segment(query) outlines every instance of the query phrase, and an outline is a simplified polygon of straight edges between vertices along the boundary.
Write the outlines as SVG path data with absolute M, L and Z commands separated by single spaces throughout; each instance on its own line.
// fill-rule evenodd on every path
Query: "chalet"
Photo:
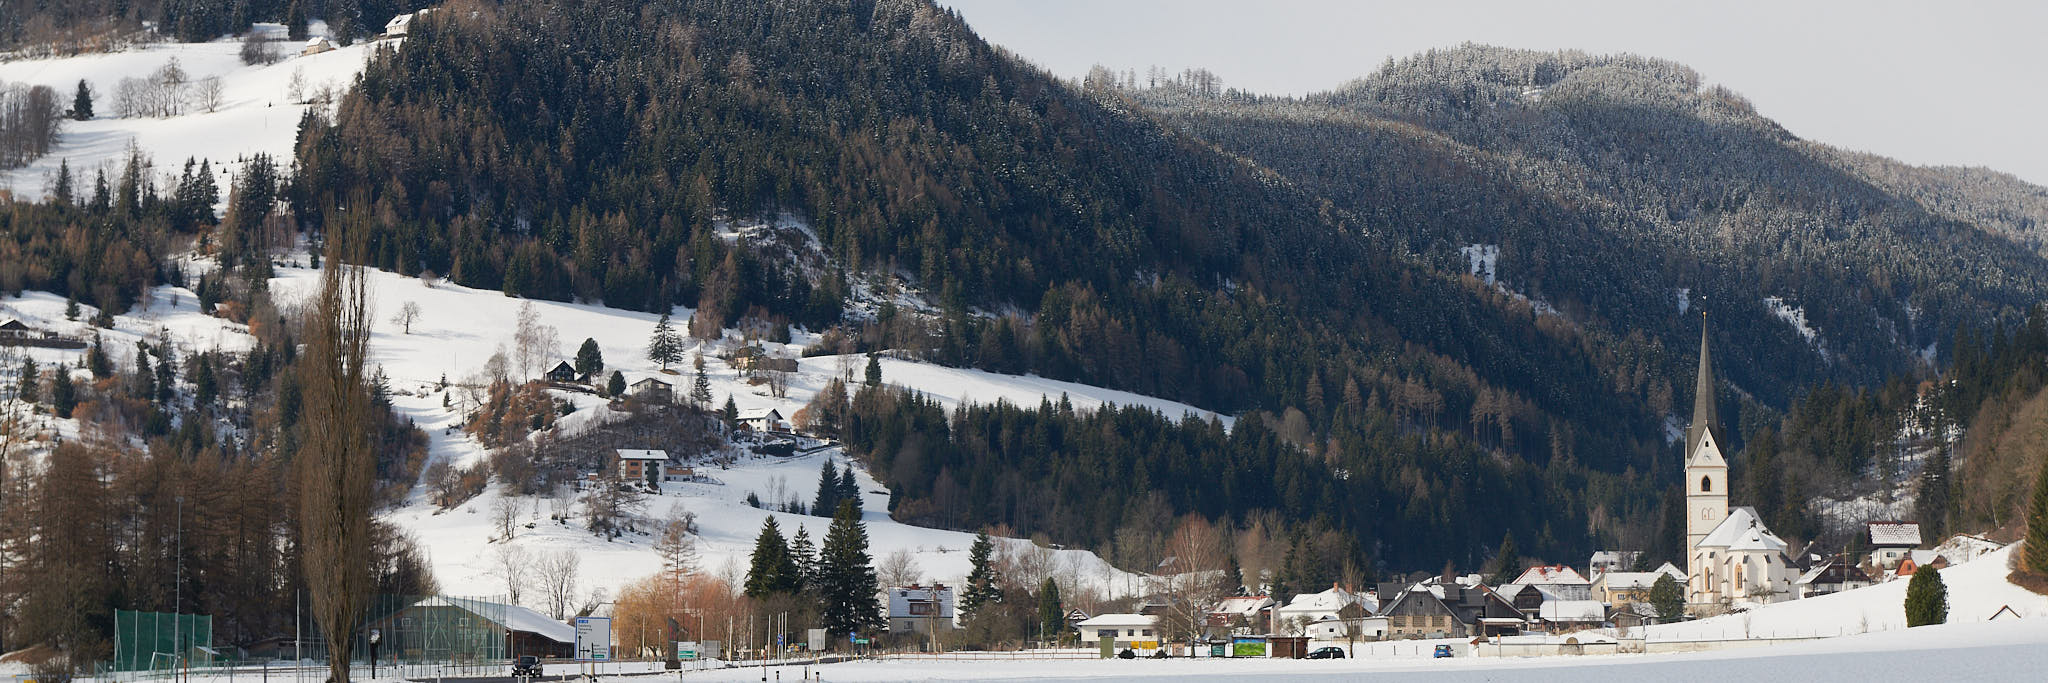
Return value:
M 939 584 L 921 586 L 913 584 L 909 586 L 893 587 L 886 590 L 888 598 L 888 628 L 891 633 L 912 633 L 929 635 L 935 631 L 942 632 L 954 630 L 955 624 L 955 593 L 953 589 Z
M 1879 521 L 1866 523 L 1867 542 L 1872 549 L 1869 556 L 1870 564 L 1885 570 L 1895 569 L 1909 552 L 1923 543 L 1919 525 L 1913 522 L 1891 521 Z
M 1436 583 L 1426 583 L 1403 587 L 1398 584 L 1381 584 L 1380 595 L 1398 591 L 1397 595 L 1380 610 L 1380 615 L 1388 618 L 1387 638 L 1409 638 L 1482 637 L 1518 634 L 1527 623 L 1513 604 L 1488 588 Z
M 1269 596 L 1237 596 L 1223 599 L 1209 610 L 1205 618 L 1205 636 L 1220 637 L 1243 633 L 1263 633 L 1268 631 L 1272 608 L 1277 604 Z
M 672 385 L 665 381 L 650 377 L 635 382 L 629 385 L 629 394 L 642 400 L 665 403 L 673 401 L 673 390 Z
M 1800 576 L 1794 583 L 1795 594 L 1800 598 L 1813 597 L 1868 586 L 1874 583 L 1861 567 L 1852 564 L 1828 562 L 1817 565 Z
M 395 16 L 387 22 L 382 37 L 390 38 L 401 37 L 408 34 L 410 24 L 418 13 L 403 13 Z
M 1108 639 L 1115 650 L 1130 649 L 1146 655 L 1158 650 L 1163 632 L 1159 616 L 1133 613 L 1114 613 L 1095 616 L 1075 624 L 1081 642 L 1094 645 Z
M 1352 593 L 1334 584 L 1323 592 L 1298 594 L 1286 605 L 1272 609 L 1272 632 L 1317 637 L 1307 631 L 1308 625 L 1327 622 L 1324 630 L 1337 629 L 1336 638 L 1357 633 L 1359 622 L 1374 613 L 1379 606 L 1376 594 L 1370 592 L 1362 594 Z
M 1596 578 L 1601 574 L 1613 572 L 1627 571 L 1633 566 L 1637 558 L 1641 555 L 1640 551 L 1620 550 L 1603 550 L 1594 552 L 1589 559 L 1589 573 Z
M 566 362 L 557 362 L 559 363 L 545 373 L 545 379 L 550 382 L 563 383 L 573 383 L 578 381 L 579 377 L 575 369 Z
M 332 51 L 337 48 L 330 40 L 324 37 L 315 37 L 306 41 L 302 47 L 301 56 L 309 56 Z
M 737 420 L 742 427 L 760 432 L 773 432 L 788 431 L 789 427 L 779 410 L 772 408 L 741 410 Z
M 573 655 L 575 627 L 521 606 L 470 599 L 434 596 L 422 599 L 389 613 L 373 617 L 366 626 L 381 631 L 383 655 L 399 661 L 421 660 L 430 656 L 484 659 L 497 659 L 531 655 L 547 658 L 565 658 Z M 451 644 L 463 652 L 449 652 Z
M 17 319 L 9 319 L 0 324 L 0 337 L 13 338 L 31 338 L 40 335 L 34 329 Z
M 1648 572 L 1627 572 L 1617 571 L 1598 574 L 1591 584 L 1591 598 L 1615 608 L 1621 608 L 1632 603 L 1648 603 L 1649 593 L 1660 576 L 1669 576 L 1682 586 L 1686 580 L 1684 573 L 1667 561 L 1655 570 Z
M 663 450 L 617 449 L 615 453 L 619 475 L 624 481 L 646 481 L 651 473 L 668 461 L 669 455 Z
M 1543 565 L 1527 568 L 1512 584 L 1537 588 L 1560 599 L 1573 600 L 1591 600 L 1591 583 L 1572 568 L 1564 565 Z

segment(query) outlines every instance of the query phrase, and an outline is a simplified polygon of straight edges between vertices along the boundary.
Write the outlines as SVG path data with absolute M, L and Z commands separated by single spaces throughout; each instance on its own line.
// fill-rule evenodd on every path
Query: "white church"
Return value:
M 1684 465 L 1686 493 L 1688 573 L 1687 596 L 1690 611 L 1699 614 L 1719 613 L 1735 602 L 1769 603 L 1794 597 L 1791 585 L 1799 573 L 1786 556 L 1787 544 L 1768 529 L 1754 508 L 1728 506 L 1728 467 L 1716 437 L 1717 408 L 1714 399 L 1714 381 L 1706 331 L 1703 327 L 1693 420 L 1687 432 Z

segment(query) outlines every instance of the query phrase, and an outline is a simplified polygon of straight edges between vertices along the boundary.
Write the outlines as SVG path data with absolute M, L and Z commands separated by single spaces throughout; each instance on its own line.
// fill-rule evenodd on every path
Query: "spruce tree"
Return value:
M 1499 548 L 1496 557 L 1490 569 L 1490 583 L 1497 585 L 1508 583 L 1518 578 L 1523 569 L 1518 551 L 1511 531 L 1504 535 Z
M 1677 580 L 1668 574 L 1661 574 L 1653 584 L 1649 596 L 1650 602 L 1661 621 L 1673 621 L 1683 616 L 1685 599 Z
M 1938 570 L 1923 566 L 1915 572 L 1908 585 L 1904 606 L 1908 627 L 1914 627 L 1945 623 L 1948 611 L 1948 604 L 1945 585 Z
M 33 358 L 25 356 L 18 376 L 18 399 L 31 404 L 38 402 L 39 376 L 39 369 Z
M 1064 640 L 1067 629 L 1058 586 L 1052 577 L 1048 576 L 1042 583 L 1039 591 L 1037 613 L 1041 638 L 1055 641 Z
M 80 308 L 75 296 L 72 297 L 67 297 L 66 306 L 64 310 L 64 315 L 67 320 L 76 321 L 80 313 Z
M 93 99 L 92 91 L 86 79 L 80 79 L 76 87 L 71 117 L 78 121 L 85 121 L 94 118 Z
M 730 393 L 720 412 L 721 419 L 729 426 L 736 424 L 738 411 L 734 400 Z
M 842 501 L 825 539 L 818 567 L 817 590 L 822 607 L 820 615 L 821 625 L 835 638 L 880 628 L 885 622 L 874 597 L 880 588 L 868 551 L 868 540 L 865 528 L 851 504 Z
M 73 202 L 76 192 L 74 179 L 66 158 L 60 160 L 60 167 L 54 185 L 51 189 L 52 201 L 57 204 L 67 206 Z M 67 319 L 76 320 L 75 300 L 73 300 L 74 307 L 67 309 L 70 315 Z
M 836 511 L 839 498 L 839 476 L 838 471 L 831 459 L 826 459 L 821 466 L 820 478 L 811 511 L 814 515 L 825 516 L 828 511 Z
M 306 41 L 309 36 L 308 19 L 300 1 L 294 0 L 287 10 L 285 21 L 289 39 L 295 41 Z
M 744 594 L 751 598 L 760 599 L 774 594 L 795 593 L 799 586 L 798 571 L 786 542 L 774 518 L 770 516 L 765 521 L 751 556 L 750 567 L 743 586 Z
M 52 401 L 53 411 L 56 416 L 62 418 L 70 418 L 77 403 L 75 387 L 70 377 L 69 367 L 59 366 L 52 381 Z
M 712 398 L 708 380 L 700 361 L 696 369 L 690 396 L 693 405 L 701 407 L 710 405 Z
M 816 587 L 819 558 L 816 546 L 808 533 L 807 527 L 800 525 L 789 546 L 791 559 L 796 571 L 796 583 L 798 592 L 810 590 Z
M 2048 460 L 2044 460 L 2038 469 L 2036 486 L 2031 499 L 2027 515 L 2027 530 L 2022 550 L 2020 569 L 2037 577 L 2048 578 Z
M 870 387 L 876 387 L 881 385 L 882 381 L 882 371 L 877 357 L 871 354 L 868 359 L 868 363 L 865 370 L 864 385 Z
M 1222 594 L 1230 596 L 1242 596 L 1246 594 L 1246 586 L 1240 564 L 1234 553 L 1227 553 L 1225 569 L 1221 579 Z
M 104 350 L 102 341 L 96 335 L 94 342 L 87 352 L 86 364 L 95 379 L 103 379 L 112 375 L 114 367 L 111 360 Z
M 627 390 L 627 386 L 624 380 L 622 373 L 618 371 L 614 371 L 607 382 L 606 387 L 606 391 L 607 395 L 614 397 L 622 396 Z
M 851 463 L 842 471 L 836 484 L 836 496 L 837 500 L 851 505 L 857 517 L 863 510 L 857 479 Z
M 593 375 L 601 371 L 604 366 L 601 350 L 593 338 L 586 338 L 576 353 L 573 364 L 575 371 L 581 375 Z
M 978 533 L 970 548 L 969 559 L 972 567 L 967 578 L 967 585 L 960 599 L 959 611 L 965 619 L 971 619 L 977 616 L 981 608 L 987 605 L 1002 603 L 1004 598 L 998 573 L 993 561 L 993 542 L 985 530 Z
M 682 353 L 682 340 L 673 328 L 669 314 L 664 313 L 659 319 L 650 338 L 647 353 L 648 360 L 659 363 L 664 372 L 673 363 L 679 359 Z

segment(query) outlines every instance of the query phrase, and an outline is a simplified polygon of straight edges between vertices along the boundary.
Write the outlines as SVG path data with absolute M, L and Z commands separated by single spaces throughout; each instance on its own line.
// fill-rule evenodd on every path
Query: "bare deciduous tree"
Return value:
M 524 590 L 531 581 L 532 567 L 530 555 L 521 547 L 509 544 L 499 548 L 493 560 L 492 572 L 505 582 L 507 598 L 512 605 L 520 604 Z
M 330 643 L 353 643 L 372 589 L 367 561 L 371 539 L 370 516 L 374 463 L 366 430 L 371 408 L 366 373 L 370 307 L 368 291 L 362 270 L 336 257 L 327 261 L 320 289 L 315 293 L 305 325 L 305 355 L 301 367 L 304 390 L 304 446 L 296 459 L 301 480 L 300 543 L 303 567 L 314 618 Z M 348 648 L 338 646 L 329 652 L 330 681 L 344 683 L 350 680 Z M 337 239 L 335 244 L 356 244 Z
M 518 312 L 514 333 L 514 356 L 519 375 L 522 380 L 532 377 L 548 359 L 556 354 L 559 346 L 559 335 L 554 327 L 540 324 L 538 313 L 531 300 L 523 303 Z
M 577 588 L 580 559 L 574 552 L 563 549 L 548 554 L 535 564 L 541 590 L 551 617 L 557 619 L 566 619 L 575 602 Z
M 410 334 L 410 326 L 420 318 L 422 312 L 420 306 L 415 302 L 407 300 L 394 315 L 390 321 L 401 326 L 404 334 Z
M 199 81 L 193 94 L 196 104 L 209 113 L 217 111 L 224 103 L 224 90 L 220 76 L 210 76 Z
M 895 587 L 913 585 L 920 581 L 921 568 L 917 564 L 913 554 L 903 549 L 898 549 L 886 556 L 878 567 L 878 576 L 884 587 Z
M 491 518 L 494 525 L 499 529 L 499 541 L 509 541 L 514 537 L 518 523 L 519 506 L 516 500 L 509 491 L 503 491 L 491 508 Z
M 1194 637 L 1203 624 L 1208 611 L 1222 595 L 1213 574 L 1223 568 L 1225 553 L 1223 538 L 1216 528 L 1200 516 L 1190 514 L 1182 517 L 1165 543 L 1170 564 L 1163 573 L 1152 580 L 1152 591 L 1166 598 L 1169 606 L 1168 632 L 1183 639 Z
M 692 535 L 695 531 L 695 514 L 685 510 L 680 502 L 672 506 L 664 523 L 656 547 L 657 552 L 662 556 L 664 567 L 672 580 L 680 582 L 683 578 L 696 572 L 698 555 Z

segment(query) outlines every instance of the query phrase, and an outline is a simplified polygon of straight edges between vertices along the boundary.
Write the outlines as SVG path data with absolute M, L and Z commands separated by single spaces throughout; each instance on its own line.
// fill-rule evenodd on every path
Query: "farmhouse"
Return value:
M 629 393 L 640 400 L 665 403 L 673 401 L 673 394 L 672 385 L 665 381 L 652 377 L 648 377 L 635 382 L 629 385 Z
M 1897 568 L 1902 560 L 1906 558 L 1912 550 L 1922 544 L 1920 525 L 1914 522 L 1894 521 L 1874 521 L 1866 524 L 1867 541 L 1872 549 L 1869 556 L 1869 563 L 1879 568 L 1889 570 Z
M 670 458 L 667 452 L 661 450 L 617 449 L 615 453 L 620 478 L 626 481 L 647 481 L 650 473 L 655 471 Z
M 886 590 L 888 597 L 888 627 L 891 633 L 907 633 L 930 634 L 935 631 L 944 632 L 954 629 L 955 607 L 955 594 L 953 589 L 939 584 L 921 586 L 913 584 L 909 586 L 893 587 Z

